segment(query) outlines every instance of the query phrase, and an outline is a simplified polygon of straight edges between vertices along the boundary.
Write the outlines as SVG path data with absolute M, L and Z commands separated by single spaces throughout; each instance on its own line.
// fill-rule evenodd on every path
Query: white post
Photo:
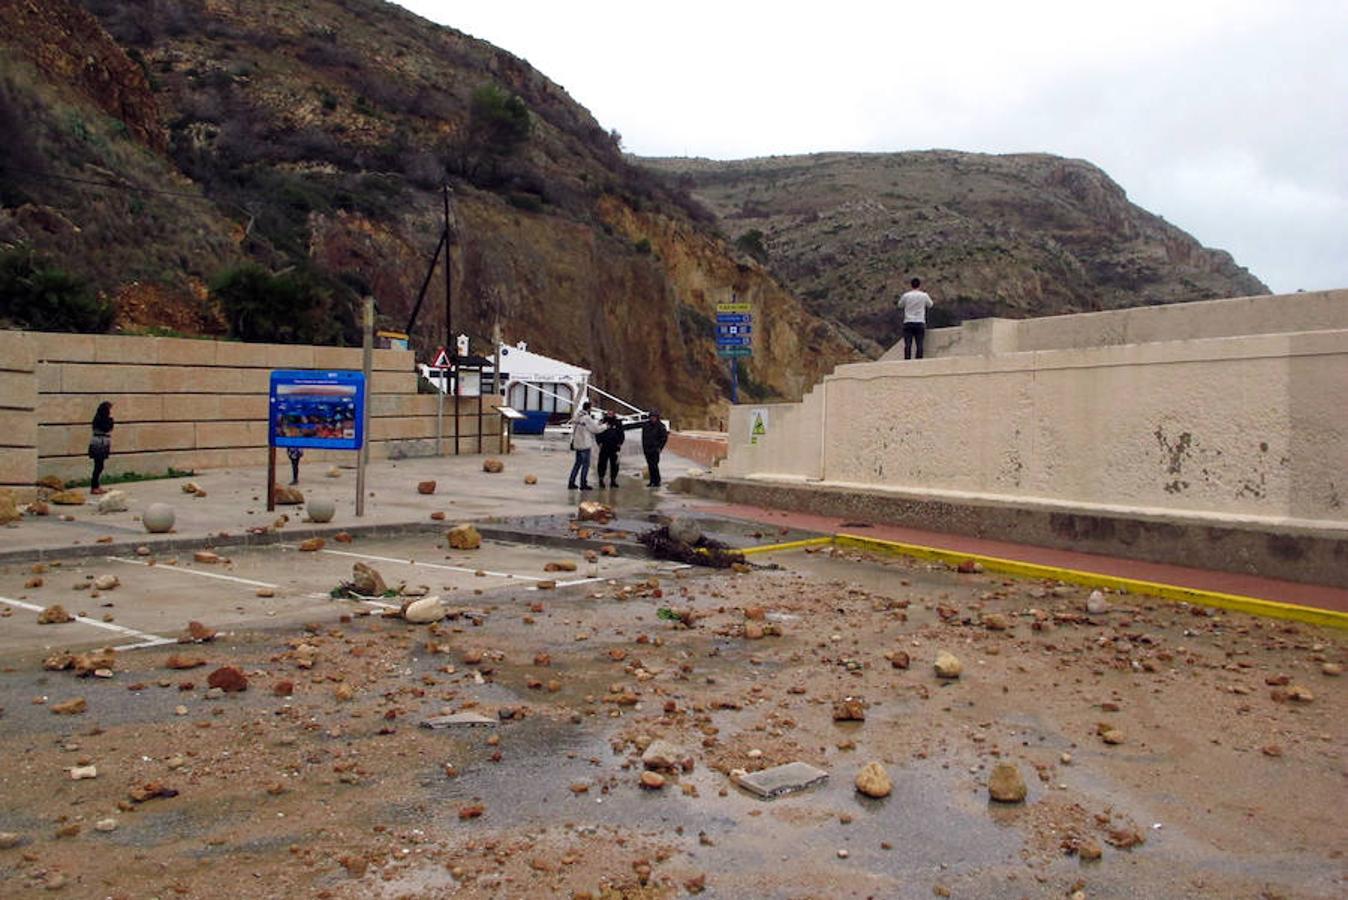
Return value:
M 355 514 L 358 518 L 364 515 L 365 496 L 366 466 L 368 461 L 371 438 L 369 431 L 369 411 L 372 388 L 373 338 L 374 316 L 374 297 L 366 297 L 364 302 L 363 325 L 363 370 L 365 385 L 362 408 L 359 412 L 361 419 L 362 447 L 358 454 Z

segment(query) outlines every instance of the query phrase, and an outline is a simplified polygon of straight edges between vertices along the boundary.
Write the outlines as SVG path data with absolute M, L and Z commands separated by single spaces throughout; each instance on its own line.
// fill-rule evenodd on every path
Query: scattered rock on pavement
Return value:
M 650 790 L 660 790 L 665 786 L 666 780 L 662 775 L 657 772 L 649 771 L 643 771 L 640 777 L 640 783 L 643 788 Z
M 418 493 L 424 495 L 430 495 L 435 493 L 437 486 L 437 482 L 434 480 L 426 480 L 418 483 L 416 487 Z
M 1010 763 L 1002 762 L 995 766 L 988 780 L 988 792 L 992 800 L 1004 803 L 1019 803 L 1024 801 L 1027 793 L 1026 784 L 1021 774 L 1016 766 Z
M 222 562 L 222 557 L 211 551 L 203 550 L 194 552 L 193 557 L 194 561 L 206 564 L 216 564 Z
M 526 474 L 523 480 L 525 485 L 536 485 L 538 481 L 537 476 L 533 474 Z
M 232 666 L 225 666 L 217 669 L 208 676 L 208 685 L 212 688 L 217 688 L 225 692 L 241 692 L 247 690 L 248 684 L 247 678 L 239 668 Z
M 879 762 L 870 762 L 859 771 L 855 779 L 856 790 L 866 796 L 879 799 L 888 796 L 892 790 L 892 782 L 887 772 Z
M 105 591 L 109 591 L 117 588 L 120 584 L 118 577 L 114 575 L 108 574 L 97 577 L 93 583 L 94 590 Z
M 462 523 L 451 528 L 447 533 L 448 546 L 453 549 L 464 550 L 471 550 L 481 548 L 481 535 L 473 525 L 468 523 Z
M 80 714 L 86 711 L 87 707 L 87 701 L 83 698 L 72 698 L 72 699 L 55 704 L 50 707 L 51 713 L 62 715 L 73 715 Z
M 80 506 L 85 504 L 86 500 L 86 496 L 82 491 L 74 490 L 57 492 L 47 499 L 53 504 L 60 505 Z
M 569 561 L 550 561 L 544 565 L 544 571 L 549 572 L 573 572 L 577 570 L 577 566 L 575 562 Z
M 833 703 L 833 721 L 864 721 L 866 717 L 865 712 L 865 703 L 858 698 L 848 697 Z
M 67 612 L 61 604 L 55 604 L 46 608 L 40 612 L 37 618 L 37 624 L 61 624 L 73 621 L 74 617 Z
M 79 766 L 72 767 L 69 771 L 70 778 L 73 780 L 79 780 L 94 779 L 98 776 L 97 767 L 93 765 Z
M 641 758 L 643 766 L 647 769 L 661 771 L 690 770 L 692 766 L 691 756 L 682 748 L 662 739 L 658 739 L 651 742 L 643 753 Z
M 962 662 L 956 657 L 947 651 L 939 651 L 934 664 L 937 676 L 944 679 L 958 679 L 962 673 Z
M 489 458 L 483 461 L 483 472 L 495 474 L 503 472 L 505 467 L 501 460 L 493 458 Z
M 402 610 L 401 614 L 403 619 L 410 623 L 417 624 L 428 624 L 440 621 L 446 615 L 446 609 L 439 596 L 433 596 L 420 599 L 407 604 Z
M 325 539 L 318 537 L 314 537 L 304 540 L 299 544 L 298 549 L 305 552 L 315 552 L 322 549 L 325 545 Z
M 274 503 L 278 505 L 302 505 L 305 501 L 304 494 L 297 488 L 285 485 L 277 485 L 274 489 Z
M 122 490 L 112 490 L 99 497 L 97 504 L 97 511 L 102 514 L 127 511 L 129 504 L 129 496 Z
M 577 519 L 581 521 L 594 521 L 603 524 L 611 520 L 615 516 L 612 508 L 596 501 L 583 501 L 578 505 Z
M 1325 676 L 1336 677 L 1342 675 L 1343 669 L 1340 664 L 1330 662 L 1326 662 L 1321 667 L 1321 671 Z
M 202 643 L 211 641 L 219 634 L 216 630 L 208 627 L 197 621 L 189 621 L 185 631 L 178 637 L 178 643 Z
M 1092 591 L 1087 600 L 1086 607 L 1087 612 L 1092 615 L 1101 615 L 1109 612 L 1110 606 L 1103 593 L 1098 589 Z

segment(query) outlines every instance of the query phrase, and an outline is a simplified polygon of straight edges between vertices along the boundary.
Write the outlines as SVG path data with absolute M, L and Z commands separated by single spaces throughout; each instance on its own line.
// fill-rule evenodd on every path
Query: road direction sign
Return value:
M 752 318 L 751 314 L 747 313 L 718 313 L 715 321 L 719 324 L 738 324 L 751 322 Z
M 745 325 L 733 325 L 729 326 L 718 326 L 717 333 L 718 339 L 726 336 L 751 334 L 751 326 Z
M 751 313 L 751 304 L 743 302 L 735 302 L 731 303 L 717 303 L 716 310 L 717 314 L 726 313 Z
M 748 346 L 722 346 L 718 345 L 717 352 L 718 356 L 726 358 L 743 357 L 748 357 L 752 355 L 752 348 Z
M 743 346 L 751 346 L 751 338 L 748 336 L 726 335 L 717 337 L 717 345 L 720 347 Z

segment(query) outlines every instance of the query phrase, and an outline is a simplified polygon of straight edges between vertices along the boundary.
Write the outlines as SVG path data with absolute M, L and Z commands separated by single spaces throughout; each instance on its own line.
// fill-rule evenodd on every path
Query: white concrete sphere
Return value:
M 306 509 L 310 520 L 316 523 L 326 523 L 332 520 L 336 511 L 335 503 L 331 499 L 314 497 L 307 501 Z
M 142 522 L 147 532 L 154 533 L 166 533 L 172 530 L 176 517 L 173 507 L 164 503 L 152 503 L 144 512 L 142 516 Z

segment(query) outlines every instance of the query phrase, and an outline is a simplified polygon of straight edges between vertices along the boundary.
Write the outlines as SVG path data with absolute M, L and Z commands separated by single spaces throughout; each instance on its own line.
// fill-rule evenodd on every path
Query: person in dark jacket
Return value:
M 606 470 L 609 474 L 609 486 L 616 487 L 620 452 L 625 440 L 625 433 L 622 424 L 615 413 L 610 411 L 603 416 L 602 423 L 607 426 L 606 430 L 597 435 L 595 439 L 599 447 L 598 462 L 598 478 L 600 487 L 604 486 Z
M 659 411 L 653 409 L 649 414 L 648 420 L 642 425 L 642 447 L 648 467 L 649 475 L 648 487 L 659 487 L 661 483 L 661 477 L 659 468 L 660 456 L 668 438 L 668 427 L 661 421 Z
M 299 468 L 300 462 L 303 457 L 303 450 L 299 448 L 291 447 L 287 449 L 287 454 L 292 470 L 292 479 L 290 485 L 298 485 Z
M 103 401 L 98 407 L 91 424 L 92 434 L 88 447 L 88 455 L 93 461 L 93 468 L 90 485 L 90 494 L 101 494 L 105 492 L 100 483 L 105 463 L 111 452 L 111 436 L 115 423 L 111 413 L 113 405 L 110 401 Z

